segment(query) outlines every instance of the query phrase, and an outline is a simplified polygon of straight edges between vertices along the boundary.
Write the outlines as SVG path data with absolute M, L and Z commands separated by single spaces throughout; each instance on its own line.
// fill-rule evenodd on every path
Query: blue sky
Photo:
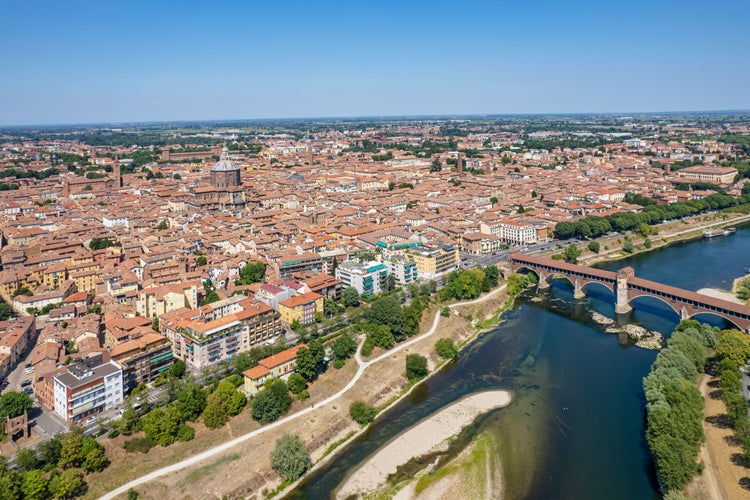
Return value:
M 658 0 L 621 2 L 593 1 L 381 1 L 377 2 L 291 1 L 71 1 L 0 0 L 0 125 L 137 121 L 395 115 L 665 111 L 750 109 L 750 2 L 743 0 Z

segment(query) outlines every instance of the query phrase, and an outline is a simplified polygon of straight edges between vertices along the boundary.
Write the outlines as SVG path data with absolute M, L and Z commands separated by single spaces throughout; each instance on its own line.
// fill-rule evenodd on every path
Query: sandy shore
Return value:
M 398 436 L 378 451 L 349 477 L 337 492 L 337 498 L 346 498 L 352 495 L 372 492 L 385 483 L 389 475 L 396 472 L 398 467 L 412 459 L 426 454 L 473 422 L 478 416 L 493 409 L 505 406 L 511 402 L 510 392 L 497 390 L 472 394 L 442 409 Z
M 710 288 L 702 288 L 697 291 L 697 293 L 711 297 L 721 299 L 740 304 L 744 303 L 739 299 L 732 293 Z

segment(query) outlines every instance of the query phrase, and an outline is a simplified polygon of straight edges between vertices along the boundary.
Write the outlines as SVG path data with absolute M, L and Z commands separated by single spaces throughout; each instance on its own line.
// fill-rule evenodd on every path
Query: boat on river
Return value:
M 730 235 L 737 231 L 735 228 L 721 228 L 723 229 L 709 230 L 704 230 L 703 235 L 704 238 L 711 238 Z

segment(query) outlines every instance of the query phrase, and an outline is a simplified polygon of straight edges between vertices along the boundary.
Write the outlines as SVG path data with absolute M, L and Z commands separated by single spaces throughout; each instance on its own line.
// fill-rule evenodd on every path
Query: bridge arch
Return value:
M 734 318 L 716 311 L 696 311 L 681 318 L 684 319 L 691 319 L 699 315 L 707 315 L 715 317 L 719 317 L 731 324 L 736 328 L 741 331 L 745 331 L 747 328 L 746 324 L 745 326 L 738 323 L 737 318 Z
M 648 294 L 637 294 L 629 297 L 628 304 L 634 306 L 635 299 L 645 298 L 652 299 L 660 302 L 668 306 L 678 317 L 682 318 L 682 311 L 675 306 L 678 304 L 674 304 L 662 297 L 656 295 Z
M 584 291 L 592 286 L 590 285 L 596 285 L 604 288 L 614 295 L 615 292 L 614 287 L 610 284 L 606 283 L 602 281 L 594 280 L 587 280 L 580 285 Z

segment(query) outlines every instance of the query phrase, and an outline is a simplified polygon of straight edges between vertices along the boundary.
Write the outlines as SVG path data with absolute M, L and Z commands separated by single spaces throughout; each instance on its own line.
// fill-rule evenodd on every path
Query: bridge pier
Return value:
M 550 287 L 550 284 L 547 278 L 543 273 L 539 272 L 538 274 L 539 280 L 537 286 L 538 289 L 541 290 L 546 289 Z
M 574 286 L 574 296 L 573 294 L 574 299 L 578 300 L 584 298 L 586 295 L 584 291 L 582 286 L 580 284 L 579 280 L 576 280 Z
M 680 311 L 680 319 L 682 320 L 680 321 L 689 319 L 690 316 L 688 312 L 685 307 L 682 307 Z

